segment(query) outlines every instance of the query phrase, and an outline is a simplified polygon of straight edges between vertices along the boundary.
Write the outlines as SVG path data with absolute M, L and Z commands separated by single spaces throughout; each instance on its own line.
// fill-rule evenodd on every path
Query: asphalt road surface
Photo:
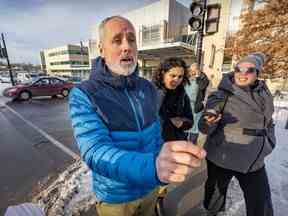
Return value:
M 74 162 L 79 153 L 76 145 L 74 141 L 71 127 L 68 115 L 67 99 L 46 99 L 36 99 L 29 102 L 9 102 L 4 98 L 0 96 L 0 168 L 1 172 L 0 179 L 0 215 L 3 215 L 7 206 L 30 201 L 33 195 L 41 190 L 69 165 Z

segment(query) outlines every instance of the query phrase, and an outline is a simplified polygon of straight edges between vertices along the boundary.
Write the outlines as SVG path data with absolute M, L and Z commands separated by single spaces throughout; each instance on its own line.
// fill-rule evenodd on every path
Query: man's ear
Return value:
M 103 57 L 103 46 L 102 42 L 99 42 L 98 45 L 98 50 L 101 57 Z

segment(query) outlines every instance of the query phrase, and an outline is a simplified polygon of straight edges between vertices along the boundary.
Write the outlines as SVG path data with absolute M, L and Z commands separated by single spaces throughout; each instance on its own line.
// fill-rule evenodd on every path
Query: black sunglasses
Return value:
M 234 72 L 238 73 L 242 72 L 240 73 L 250 74 L 257 73 L 259 72 L 257 68 L 253 67 L 248 67 L 250 68 L 236 66 L 234 70 Z

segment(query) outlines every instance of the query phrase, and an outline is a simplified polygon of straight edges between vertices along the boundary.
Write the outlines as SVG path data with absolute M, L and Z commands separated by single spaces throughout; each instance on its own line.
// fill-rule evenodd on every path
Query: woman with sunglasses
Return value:
M 218 87 L 218 90 L 209 96 L 204 113 L 200 120 L 199 125 L 200 131 L 208 134 L 205 146 L 207 153 L 207 161 L 208 177 L 205 187 L 205 195 L 204 206 L 208 211 L 210 215 L 217 215 L 218 212 L 225 210 L 225 202 L 228 185 L 233 176 L 236 177 L 244 194 L 247 216 L 272 216 L 273 212 L 270 189 L 264 163 L 264 158 L 271 153 L 275 145 L 275 134 L 272 116 L 274 110 L 272 96 L 264 81 L 258 79 L 260 73 L 265 59 L 265 55 L 261 53 L 252 53 L 239 61 L 235 67 L 234 71 L 224 76 Z
M 187 140 L 187 135 L 185 131 L 189 129 L 193 126 L 193 117 L 189 98 L 186 94 L 184 87 L 185 83 L 188 82 L 188 73 L 187 68 L 185 63 L 182 59 L 178 58 L 168 58 L 163 61 L 159 66 L 157 70 L 154 75 L 153 80 L 158 90 L 159 94 L 159 114 L 161 122 L 162 130 L 162 137 L 164 141 L 183 140 Z

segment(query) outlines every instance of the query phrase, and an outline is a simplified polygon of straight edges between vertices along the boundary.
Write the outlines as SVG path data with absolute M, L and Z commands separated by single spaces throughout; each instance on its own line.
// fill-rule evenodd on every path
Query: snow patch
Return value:
M 81 161 L 77 161 L 65 170 L 51 186 L 47 189 L 39 194 L 34 200 L 36 202 L 41 206 L 47 216 L 59 216 L 63 215 L 68 216 L 76 216 L 81 214 L 81 212 L 86 212 L 96 203 L 96 199 L 94 194 L 92 190 L 92 179 L 91 172 L 87 166 Z

